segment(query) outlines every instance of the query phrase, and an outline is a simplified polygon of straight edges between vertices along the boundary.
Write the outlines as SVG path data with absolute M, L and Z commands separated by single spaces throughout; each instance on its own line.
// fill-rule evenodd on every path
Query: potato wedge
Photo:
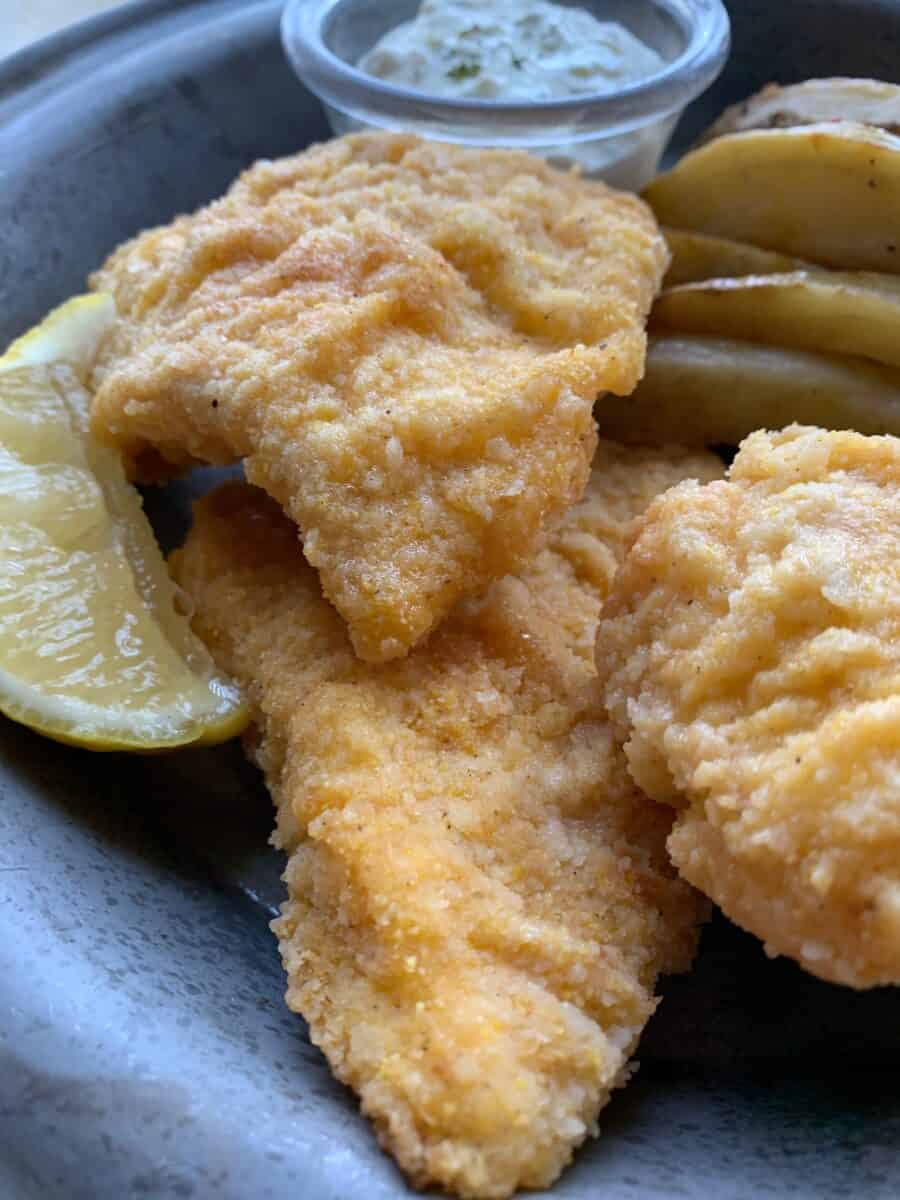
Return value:
M 775 346 L 860 356 L 900 368 L 900 277 L 821 271 L 714 279 L 674 287 L 659 295 L 651 317 L 651 329 L 747 340 Z
M 698 145 L 727 134 L 758 128 L 782 128 L 837 120 L 852 121 L 877 127 L 893 134 L 900 134 L 900 86 L 882 81 L 862 78 L 834 77 L 810 80 L 786 86 L 770 83 L 759 92 L 740 103 L 727 108 L 718 119 L 698 140 Z
M 751 245 L 705 234 L 667 227 L 663 230 L 671 255 L 671 263 L 664 280 L 664 286 L 669 287 L 701 280 L 716 278 L 777 274 L 805 269 L 810 266 L 805 260 L 773 252 Z
M 601 436 L 633 444 L 675 442 L 691 446 L 737 445 L 748 433 L 760 428 L 779 429 L 794 421 L 835 429 L 854 429 L 865 434 L 900 434 L 900 371 L 861 359 L 764 346 L 733 340 L 674 335 L 650 337 L 645 377 L 628 399 L 602 398 L 595 412 Z
M 685 156 L 672 171 L 658 177 L 644 192 L 660 223 L 747 242 L 781 253 L 796 255 L 833 268 L 900 273 L 900 138 L 869 127 L 845 121 L 785 129 L 757 130 L 720 137 Z

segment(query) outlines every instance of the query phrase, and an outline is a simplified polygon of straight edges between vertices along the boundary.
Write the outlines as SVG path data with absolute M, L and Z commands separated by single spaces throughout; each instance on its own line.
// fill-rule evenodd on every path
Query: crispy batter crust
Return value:
M 592 655 L 596 622 L 633 518 L 659 490 L 687 476 L 714 478 L 722 467 L 712 456 L 621 450 L 603 443 L 587 494 L 526 573 L 497 582 L 484 600 L 464 602 L 426 644 L 399 662 L 375 666 L 356 659 L 340 618 L 322 598 L 316 576 L 295 552 L 294 529 L 264 494 L 241 485 L 227 487 L 199 504 L 194 528 L 175 564 L 177 577 L 196 603 L 196 626 L 220 663 L 246 685 L 257 711 L 258 739 L 253 746 L 278 806 L 277 843 L 291 852 L 286 877 L 290 897 L 276 926 L 289 979 L 288 1004 L 303 1014 L 338 1078 L 355 1088 L 382 1141 L 416 1184 L 438 1183 L 468 1197 L 505 1197 L 518 1187 L 550 1184 L 591 1130 L 656 1003 L 653 991 L 658 972 L 685 969 L 693 956 L 701 907 L 693 891 L 674 878 L 663 847 L 672 816 L 634 788 L 601 706 Z
M 358 655 L 376 662 L 400 656 L 439 622 L 458 598 L 517 568 L 538 550 L 544 532 L 583 492 L 596 439 L 591 409 L 598 392 L 630 393 L 644 368 L 644 320 L 665 266 L 668 252 L 649 211 L 638 199 L 557 171 L 522 153 L 449 147 L 392 134 L 366 134 L 336 140 L 283 161 L 259 163 L 240 178 L 222 200 L 122 246 L 93 278 L 91 286 L 114 293 L 121 318 L 95 369 L 94 432 L 123 449 L 139 478 L 161 477 L 199 460 L 222 463 L 243 457 L 248 478 L 274 496 L 301 529 L 306 557 L 319 571 L 326 594 L 347 619 Z
M 765 940 L 769 952 L 790 955 L 815 975 L 859 988 L 900 980 L 900 440 L 794 426 L 778 434 L 755 433 L 744 442 L 726 482 L 681 485 L 651 505 L 614 586 L 598 635 L 598 663 L 610 712 L 625 745 L 633 777 L 651 796 L 683 806 L 668 845 L 681 874 L 712 897 L 733 919 Z

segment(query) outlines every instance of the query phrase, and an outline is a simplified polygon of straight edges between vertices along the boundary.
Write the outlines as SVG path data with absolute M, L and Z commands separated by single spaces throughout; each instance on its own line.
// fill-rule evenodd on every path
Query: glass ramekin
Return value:
M 588 93 L 564 99 L 531 103 L 478 99 L 450 99 L 398 86 L 360 71 L 355 65 L 385 32 L 416 14 L 419 0 L 288 0 L 282 18 L 282 36 L 286 53 L 300 79 L 322 101 L 335 134 L 371 128 L 408 131 L 430 138 L 472 145 L 523 148 L 566 166 L 577 161 L 588 174 L 600 176 L 617 186 L 637 190 L 653 176 L 677 120 L 686 105 L 710 85 L 723 67 L 730 45 L 729 19 L 721 0 L 580 0 L 578 5 L 602 20 L 617 20 L 659 53 L 665 64 L 659 72 L 609 93 Z

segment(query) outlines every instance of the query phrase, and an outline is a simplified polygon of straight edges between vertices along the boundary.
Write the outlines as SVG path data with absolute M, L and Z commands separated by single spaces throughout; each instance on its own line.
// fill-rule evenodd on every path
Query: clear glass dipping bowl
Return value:
M 577 161 L 588 174 L 600 176 L 616 186 L 637 190 L 653 176 L 680 113 L 720 73 L 730 46 L 730 24 L 721 0 L 578 0 L 577 5 L 600 19 L 617 21 L 658 52 L 665 65 L 658 73 L 609 93 L 588 93 L 560 100 L 529 103 L 479 99 L 450 99 L 404 88 L 361 72 L 355 65 L 385 32 L 415 15 L 419 0 L 288 0 L 282 18 L 282 36 L 286 53 L 300 79 L 322 101 L 335 134 L 370 128 L 410 131 L 425 137 L 479 146 L 520 147 L 565 166 Z

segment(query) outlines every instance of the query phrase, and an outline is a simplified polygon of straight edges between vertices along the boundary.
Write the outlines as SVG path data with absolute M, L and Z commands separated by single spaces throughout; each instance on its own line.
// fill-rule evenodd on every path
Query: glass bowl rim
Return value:
M 321 32 L 332 12 L 354 0 L 288 0 L 282 15 L 281 27 L 283 46 L 299 78 L 323 101 L 351 115 L 369 116 L 379 115 L 394 121 L 405 116 L 420 125 L 426 110 L 443 120 L 455 116 L 465 125 L 484 118 L 495 128 L 507 121 L 512 126 L 553 129 L 566 121 L 583 130 L 626 124 L 633 127 L 684 107 L 712 81 L 722 67 L 730 45 L 730 21 L 722 0 L 643 0 L 690 24 L 688 40 L 680 54 L 656 73 L 609 93 L 584 93 L 559 99 L 530 102 L 469 98 L 449 98 L 396 85 L 368 74 L 338 57 L 325 43 Z

